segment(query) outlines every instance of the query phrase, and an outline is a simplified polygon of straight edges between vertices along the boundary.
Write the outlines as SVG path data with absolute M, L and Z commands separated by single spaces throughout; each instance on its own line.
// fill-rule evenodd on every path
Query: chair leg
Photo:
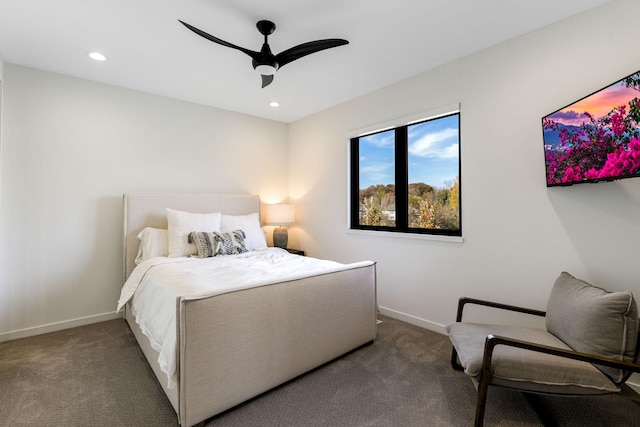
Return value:
M 481 375 L 480 381 L 478 385 L 478 393 L 474 427 L 482 427 L 485 413 L 486 403 L 488 393 L 489 379 L 489 375 Z
M 638 393 L 628 385 L 622 383 L 620 387 L 621 391 L 620 395 L 624 396 L 630 399 L 631 401 L 640 406 L 640 394 Z
M 455 347 L 452 350 L 451 361 L 451 365 L 454 370 L 462 371 L 464 369 L 462 366 L 458 361 L 457 353 Z

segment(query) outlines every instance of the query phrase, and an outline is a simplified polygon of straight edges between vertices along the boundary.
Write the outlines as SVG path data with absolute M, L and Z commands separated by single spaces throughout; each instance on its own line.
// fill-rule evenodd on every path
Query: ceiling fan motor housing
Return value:
M 253 68 L 262 75 L 271 75 L 275 74 L 279 67 L 276 57 L 272 52 L 267 42 L 267 35 L 271 33 L 275 30 L 275 25 L 274 25 L 268 21 L 259 21 L 257 25 L 258 29 L 262 32 L 263 30 L 270 31 L 269 33 L 263 33 L 265 36 L 265 40 L 258 55 L 255 55 L 252 61 Z M 271 27 L 261 27 L 261 23 L 271 24 Z

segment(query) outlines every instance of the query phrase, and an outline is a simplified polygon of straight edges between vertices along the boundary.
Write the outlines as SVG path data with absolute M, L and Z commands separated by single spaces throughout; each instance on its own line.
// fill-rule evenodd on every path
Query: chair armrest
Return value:
M 486 306 L 499 309 L 511 311 L 544 317 L 547 312 L 528 308 L 505 304 L 489 301 L 466 297 L 461 297 L 458 302 L 458 307 L 456 319 L 456 322 L 461 322 L 462 320 L 464 306 L 467 304 L 472 304 Z
M 476 409 L 475 426 L 482 426 L 487 398 L 488 388 L 491 378 L 491 368 L 493 352 L 496 346 L 503 345 L 525 349 L 591 363 L 624 369 L 630 372 L 640 372 L 640 364 L 636 364 L 602 357 L 535 343 L 490 334 L 486 337 L 481 371 L 478 386 L 478 397 Z M 625 379 L 616 384 L 621 387 L 623 383 L 630 377 L 626 374 Z
M 587 362 L 594 364 L 607 366 L 634 372 L 640 372 L 640 364 L 633 363 L 575 351 L 520 340 L 501 336 L 497 336 L 491 334 L 486 337 L 482 369 L 482 375 L 484 375 L 485 371 L 490 372 L 491 360 L 495 346 L 503 345 L 520 348 L 561 357 Z

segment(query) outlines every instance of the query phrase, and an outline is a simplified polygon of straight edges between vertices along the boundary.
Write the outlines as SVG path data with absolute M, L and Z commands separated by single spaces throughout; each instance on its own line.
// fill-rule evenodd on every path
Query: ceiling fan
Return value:
M 187 28 L 197 34 L 215 43 L 241 51 L 251 57 L 253 68 L 261 74 L 262 80 L 262 89 L 270 84 L 273 80 L 275 72 L 280 68 L 293 61 L 315 52 L 343 45 L 348 44 L 348 41 L 343 39 L 326 39 L 313 41 L 301 44 L 286 50 L 276 55 L 272 53 L 267 40 L 267 37 L 274 32 L 276 27 L 273 22 L 266 20 L 259 21 L 256 25 L 258 30 L 264 37 L 264 42 L 260 51 L 253 51 L 233 44 L 220 39 L 205 32 L 181 20 L 178 21 Z

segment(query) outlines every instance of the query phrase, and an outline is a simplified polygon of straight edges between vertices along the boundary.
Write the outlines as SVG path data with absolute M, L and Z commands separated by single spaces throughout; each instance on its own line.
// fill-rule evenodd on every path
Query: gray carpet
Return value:
M 358 350 L 206 422 L 209 427 L 232 426 L 402 426 L 472 426 L 476 393 L 470 380 L 462 373 L 452 370 L 449 364 L 450 344 L 446 337 L 384 316 L 375 343 Z M 177 426 L 176 416 L 153 375 L 124 320 L 115 320 L 0 344 L 0 426 Z M 489 426 L 640 426 L 640 405 L 627 397 L 616 395 L 583 399 L 536 396 L 491 387 L 485 424 Z

